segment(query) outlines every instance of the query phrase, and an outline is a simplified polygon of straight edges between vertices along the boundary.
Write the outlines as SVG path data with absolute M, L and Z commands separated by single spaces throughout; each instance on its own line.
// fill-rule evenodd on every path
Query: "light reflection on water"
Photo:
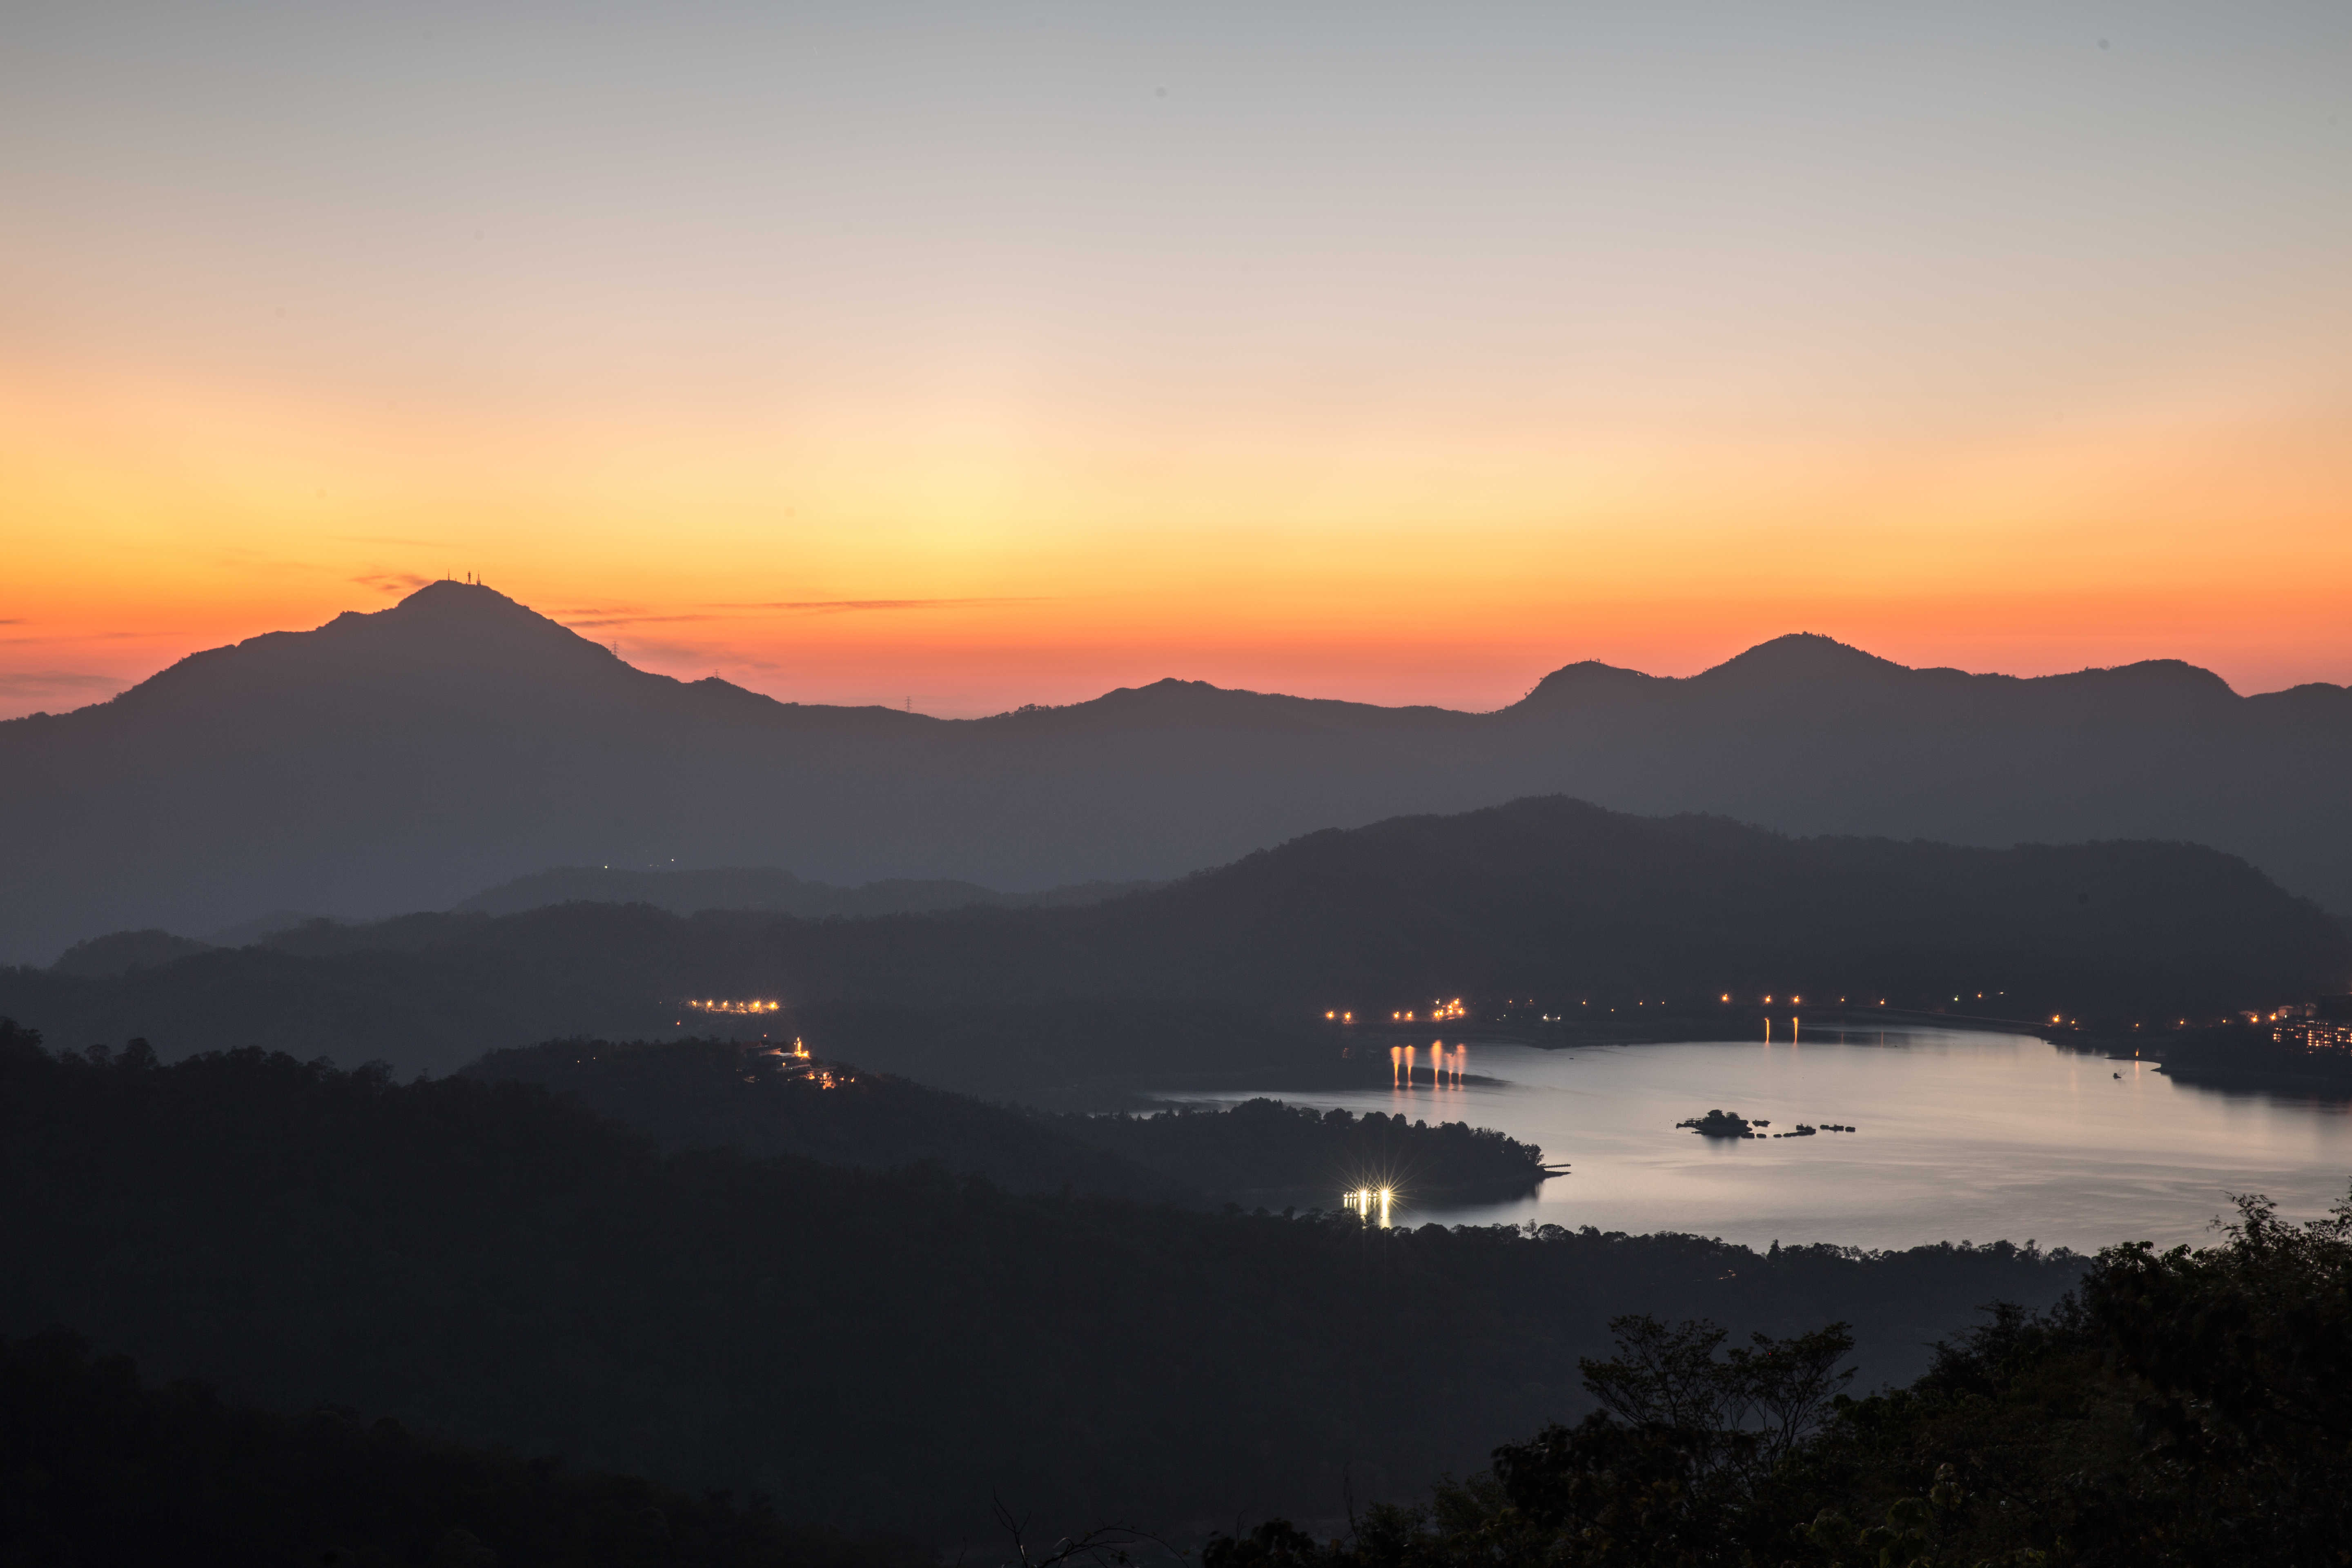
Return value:
M 1870 1247 L 1999 1237 L 2088 1250 L 2120 1240 L 2202 1243 L 2233 1192 L 2267 1192 L 2291 1217 L 2315 1217 L 2344 1196 L 2352 1173 L 2352 1104 L 2179 1083 L 2139 1062 L 2070 1053 L 2029 1037 L 1953 1031 L 1869 1031 L 1843 1040 L 1829 1029 L 1801 1043 L 1713 1042 L 1554 1050 L 1485 1044 L 1475 1070 L 1499 1083 L 1281 1095 L 1288 1102 L 1494 1127 L 1574 1167 L 1524 1200 L 1427 1208 L 1398 1194 L 1398 1223 L 1540 1223 L 1635 1232 L 1685 1231 L 1757 1245 L 1825 1241 Z M 1858 1133 L 1738 1142 L 1704 1139 L 1674 1124 L 1714 1108 L 1769 1119 L 1776 1131 L 1801 1122 L 1853 1124 Z M 1183 1094 L 1188 1102 L 1233 1102 L 1251 1094 Z

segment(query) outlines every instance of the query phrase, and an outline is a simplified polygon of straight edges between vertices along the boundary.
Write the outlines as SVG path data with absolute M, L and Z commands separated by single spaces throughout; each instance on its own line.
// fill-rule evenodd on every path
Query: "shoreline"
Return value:
M 1363 1051 L 1358 1058 L 1331 1055 L 1252 1061 L 1071 1079 L 1052 1084 L 996 1085 L 966 1092 L 1056 1110 L 1147 1111 L 1186 1102 L 1194 1095 L 1214 1095 L 1223 1099 L 1390 1089 L 1415 1093 L 1433 1089 L 1426 1064 L 1418 1065 L 1410 1089 L 1381 1078 L 1389 1044 L 1427 1044 L 1429 1028 L 1405 1029 L 1384 1023 L 1354 1026 L 1348 1037 L 1349 1048 Z M 1472 1049 L 1507 1046 L 1550 1052 L 1683 1045 L 1761 1044 L 1761 1018 L 1695 1019 L 1685 1013 L 1633 1029 L 1616 1020 L 1605 1026 L 1577 1024 L 1538 1029 L 1487 1024 L 1446 1030 L 1445 1039 Z M 1868 1026 L 1891 1033 L 1939 1029 L 1988 1034 L 2025 1034 L 2015 1021 L 1912 1014 L 1888 1018 L 1874 1008 L 1867 1016 L 1824 1014 L 1815 1028 L 1832 1036 L 1863 1034 Z M 1498 1089 L 1512 1087 L 1509 1081 L 1469 1070 L 1444 1087 Z M 2089 1050 L 2092 1047 L 2035 1034 L 2030 1037 L 2069 1050 Z M 1753 1024 L 1757 1037 L 1731 1033 Z

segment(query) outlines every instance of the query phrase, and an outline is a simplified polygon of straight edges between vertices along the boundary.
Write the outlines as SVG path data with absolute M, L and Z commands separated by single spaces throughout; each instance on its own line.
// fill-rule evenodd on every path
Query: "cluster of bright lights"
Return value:
M 685 1005 L 688 1009 L 709 1014 L 744 1016 L 771 1014 L 780 1011 L 781 1002 L 767 1000 L 688 999 Z
M 1375 1219 L 1382 1227 L 1391 1226 L 1391 1211 L 1396 1191 L 1391 1187 L 1385 1186 L 1375 1188 L 1367 1186 L 1351 1190 L 1342 1194 L 1343 1206 L 1369 1221 Z
M 814 1063 L 803 1040 L 796 1036 L 789 1048 L 778 1047 L 768 1051 L 766 1055 L 777 1058 L 778 1070 L 785 1077 L 799 1076 L 821 1089 L 829 1089 L 856 1082 L 855 1075 L 845 1069 Z
M 1352 1023 L 1353 1017 L 1352 1011 L 1327 1010 L 1325 1016 L 1327 1020 L 1347 1023 Z

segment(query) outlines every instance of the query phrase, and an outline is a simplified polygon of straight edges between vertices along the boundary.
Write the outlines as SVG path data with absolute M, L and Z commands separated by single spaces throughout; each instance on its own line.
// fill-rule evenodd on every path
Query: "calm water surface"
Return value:
M 2029 1240 L 2086 1250 L 2125 1239 L 2202 1242 L 2233 1192 L 2267 1192 L 2293 1217 L 2315 1217 L 2345 1195 L 2352 1173 L 2352 1109 L 2344 1102 L 2178 1084 L 2145 1064 L 2070 1053 L 2032 1037 L 1969 1032 L 1891 1031 L 1789 1043 L 1712 1042 L 1555 1050 L 1507 1046 L 1471 1047 L 1469 1070 L 1496 1084 L 1282 1096 L 1293 1102 L 1497 1128 L 1574 1168 L 1519 1202 L 1401 1208 L 1399 1222 L 1546 1223 L 1633 1232 L 1686 1231 L 1756 1245 L 1824 1241 L 1875 1248 L 1940 1240 Z M 1789 1130 L 1800 1121 L 1853 1123 L 1859 1132 L 1739 1142 L 1704 1139 L 1674 1124 L 1718 1107 Z M 1181 1096 L 1194 1103 L 1245 1100 L 1238 1093 Z

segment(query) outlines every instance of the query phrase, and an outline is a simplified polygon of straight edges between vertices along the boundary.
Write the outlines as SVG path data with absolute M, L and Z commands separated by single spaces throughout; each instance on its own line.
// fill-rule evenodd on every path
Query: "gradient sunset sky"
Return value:
M 2257 691 L 2352 671 L 2352 6 L 2234 5 L 155 5 L 16 1 L 0 71 L 0 716 L 92 702 L 194 649 L 386 605 L 421 581 L 467 571 L 652 668 L 798 698 L 975 714 L 1174 675 L 1317 695 L 1492 708 L 1580 658 L 1688 674 L 1780 632 L 1818 630 L 1905 662 L 2032 673 L 2179 656 Z

